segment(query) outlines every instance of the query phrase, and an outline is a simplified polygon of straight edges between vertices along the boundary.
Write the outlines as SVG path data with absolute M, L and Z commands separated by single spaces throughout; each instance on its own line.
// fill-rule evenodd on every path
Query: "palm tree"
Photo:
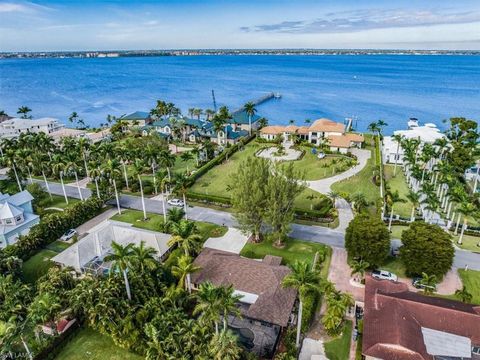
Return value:
M 238 339 L 236 335 L 234 335 L 232 331 L 223 331 L 219 334 L 215 334 L 211 340 L 209 346 L 212 357 L 213 360 L 237 360 L 241 358 L 242 351 L 238 344 Z
M 114 188 L 117 205 L 117 209 L 119 214 L 121 214 L 121 210 L 120 206 L 119 197 L 116 184 L 116 177 L 120 175 L 121 174 L 119 162 L 118 161 L 114 159 L 114 160 L 109 159 L 104 165 L 102 169 L 107 175 L 113 184 Z
M 7 149 L 6 154 L 5 153 L 6 160 L 5 164 L 12 169 L 13 169 L 14 173 L 20 193 L 22 190 L 22 185 L 17 171 L 16 162 L 16 153 L 14 149 Z
M 415 192 L 412 190 L 410 190 L 406 197 L 412 204 L 411 221 L 412 223 L 415 219 L 415 212 L 418 207 L 420 203 L 420 197 L 419 193 Z
M 130 287 L 128 279 L 128 270 L 132 263 L 133 255 L 133 243 L 129 243 L 128 245 L 124 246 L 115 242 L 112 242 L 111 246 L 113 253 L 105 257 L 104 261 L 109 262 L 111 261 L 112 263 L 110 274 L 113 274 L 117 271 L 122 272 L 124 279 L 125 286 L 127 294 L 128 300 L 132 300 Z
M 195 233 L 196 229 L 196 224 L 185 219 L 181 219 L 178 223 L 173 223 L 171 231 L 174 236 L 169 240 L 168 245 L 173 246 L 177 244 L 184 250 L 186 256 L 189 256 L 191 252 L 195 252 L 199 247 L 202 241 L 202 237 Z
M 209 120 L 214 116 L 215 112 L 214 110 L 210 109 L 206 109 L 204 112 L 207 118 L 207 120 Z
M 34 154 L 33 155 L 33 161 L 36 166 L 40 171 L 44 180 L 45 186 L 46 189 L 49 195 L 50 199 L 52 199 L 52 195 L 50 189 L 45 173 L 45 165 L 48 161 L 48 158 L 43 154 L 39 152 L 38 152 Z
M 190 274 L 191 274 L 201 269 L 199 267 L 193 264 L 192 258 L 186 255 L 181 255 L 177 260 L 177 264 L 173 266 L 171 270 L 173 275 L 179 279 L 178 286 L 179 288 L 183 288 L 191 294 L 191 285 Z
M 167 218 L 166 201 L 165 196 L 166 198 L 167 189 L 171 183 L 170 178 L 169 180 L 168 175 L 164 170 L 160 170 L 162 171 L 157 172 L 157 177 L 158 175 L 159 181 L 160 190 L 162 197 L 162 210 L 164 218 L 164 221 L 166 224 Z
M 285 277 L 282 282 L 282 286 L 296 289 L 299 294 L 299 306 L 296 342 L 296 346 L 299 347 L 300 343 L 300 336 L 302 321 L 303 302 L 303 298 L 308 291 L 316 291 L 320 280 L 320 275 L 318 271 L 309 267 L 308 263 L 295 261 L 297 262 L 290 266 L 292 272 Z
M 461 301 L 467 303 L 471 302 L 473 296 L 472 295 L 468 290 L 464 284 L 462 288 L 463 289 L 458 289 L 455 291 L 455 295 L 460 298 Z
M 402 198 L 400 196 L 397 189 L 397 191 L 393 192 L 389 191 L 387 195 L 387 202 L 389 202 L 390 208 L 391 208 L 389 222 L 388 230 L 391 231 L 391 228 L 393 219 L 393 215 L 394 207 L 395 203 L 404 202 L 406 201 Z
M 90 162 L 90 168 L 89 173 L 91 178 L 93 178 L 95 184 L 97 197 L 100 198 L 100 193 L 98 183 L 98 179 L 101 177 L 102 173 L 98 163 L 96 162 Z
M 228 315 L 231 314 L 236 317 L 241 317 L 241 312 L 237 305 L 243 295 L 235 294 L 235 290 L 231 284 L 227 286 L 222 286 L 217 288 L 218 295 L 220 302 L 220 307 L 223 314 L 223 332 L 227 331 Z
M 252 102 L 247 102 L 244 106 L 244 110 L 248 116 L 249 120 L 249 133 L 251 136 L 252 132 L 252 118 L 255 114 L 257 111 L 257 110 L 254 103 Z
M 185 162 L 186 163 L 188 163 L 189 160 L 193 159 L 193 155 L 192 155 L 191 151 L 184 151 L 180 156 L 181 160 Z M 187 173 L 189 173 L 188 164 L 187 165 Z
M 378 134 L 380 131 L 380 129 L 377 122 L 373 122 L 368 125 L 367 130 L 373 134 L 374 136 L 376 132 Z M 372 146 L 374 146 L 375 143 L 373 142 Z
M 136 159 L 134 163 L 133 164 L 133 175 L 137 177 L 140 189 L 143 214 L 143 219 L 146 220 L 147 216 L 145 202 L 142 182 L 141 175 L 143 172 L 144 168 L 144 164 L 140 159 Z
M 330 199 L 332 200 L 334 207 L 336 207 L 336 203 L 338 198 L 340 198 L 340 194 L 338 192 L 331 190 L 333 191 L 331 191 L 327 194 Z
M 66 165 L 61 155 L 56 153 L 53 157 L 52 162 L 52 168 L 53 172 L 59 174 L 59 176 L 61 183 L 62 189 L 64 196 L 66 204 L 68 205 L 68 200 L 63 179 L 63 173 L 65 169 Z
M 216 287 L 210 282 L 204 282 L 206 283 L 201 283 L 195 297 L 196 297 L 197 302 L 193 311 L 193 314 L 196 315 L 200 314 L 199 320 L 209 323 L 213 322 L 215 326 L 215 334 L 219 335 L 219 326 L 220 316 L 222 309 L 219 299 L 218 295 L 218 291 Z
M 28 116 L 28 113 L 32 111 L 31 109 L 26 106 L 22 106 L 18 108 L 17 114 L 22 114 L 21 118 L 26 119 L 30 118 L 31 120 L 31 116 Z
M 399 153 L 400 146 L 403 140 L 403 136 L 401 135 L 396 134 L 391 137 L 397 142 L 397 145 L 395 159 L 394 170 L 393 177 L 397 176 L 396 175 L 397 165 L 398 161 Z
M 380 120 L 377 121 L 378 132 L 380 136 L 382 135 L 382 131 L 383 127 L 385 127 L 389 125 L 384 121 L 380 119 Z
M 131 263 L 139 268 L 141 273 L 144 274 L 146 269 L 151 270 L 155 269 L 157 267 L 158 263 L 155 257 L 157 252 L 154 248 L 145 246 L 145 241 L 141 241 L 139 246 L 134 246 L 131 253 L 132 257 Z
M 458 244 L 462 244 L 464 233 L 467 228 L 468 221 L 467 218 L 468 217 L 476 213 L 477 211 L 476 207 L 475 206 L 471 200 L 468 200 L 461 203 L 457 210 L 458 213 L 463 215 L 463 225 L 461 231 L 460 236 L 458 240 Z
M 169 178 L 170 181 L 171 179 L 171 174 L 170 169 L 175 165 L 176 159 L 175 155 L 174 155 L 169 151 L 167 150 L 163 150 L 159 155 L 159 165 L 165 167 L 167 170 Z
M 87 154 L 90 143 L 89 144 L 89 139 L 85 137 L 83 137 L 78 140 L 78 143 L 77 143 L 83 158 L 84 165 L 85 171 L 86 176 L 89 177 L 89 173 L 87 163 Z
M 350 265 L 351 269 L 352 269 L 351 273 L 351 277 L 357 274 L 360 275 L 360 280 L 363 280 L 366 271 L 370 266 L 370 264 L 362 259 L 358 260 L 353 260 Z
M 368 204 L 365 194 L 361 192 L 356 192 L 350 196 L 350 199 L 352 203 L 352 206 L 359 214 Z
M 77 188 L 79 195 L 81 201 L 83 201 L 83 196 L 80 188 L 77 170 L 78 172 L 78 167 L 76 163 L 71 156 L 67 159 L 67 163 L 65 165 L 65 172 L 73 171 L 75 177 Z
M 424 272 L 422 272 L 422 277 L 420 281 L 421 284 L 424 285 L 424 290 L 423 288 L 424 294 L 429 294 L 433 293 L 433 289 L 434 289 L 437 283 L 437 277 L 434 275 L 429 275 Z
M 175 179 L 175 186 L 178 191 L 182 194 L 184 205 L 185 218 L 188 219 L 187 210 L 186 194 L 188 190 L 188 188 L 190 184 L 190 178 L 184 174 L 178 173 L 180 174 L 176 174 Z

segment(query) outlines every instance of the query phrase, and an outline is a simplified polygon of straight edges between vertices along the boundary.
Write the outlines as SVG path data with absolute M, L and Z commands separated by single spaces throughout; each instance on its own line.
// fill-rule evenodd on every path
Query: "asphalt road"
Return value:
M 337 230 L 319 226 L 313 226 L 293 224 L 290 236 L 308 241 L 325 244 L 334 247 L 344 248 L 344 234 Z M 195 206 L 189 206 L 187 211 L 188 213 L 188 218 L 193 220 L 209 222 L 230 227 L 236 227 L 237 223 L 230 213 L 212 209 Z M 467 265 L 469 269 L 480 271 L 480 254 L 458 249 L 456 249 L 454 263 L 455 268 L 465 268 Z M 122 208 L 142 210 L 141 197 L 130 195 L 120 195 L 120 204 Z M 145 198 L 145 204 L 147 212 L 159 214 L 163 214 L 161 201 Z M 54 194 L 63 196 L 62 186 L 58 183 L 49 182 L 50 191 Z M 77 187 L 69 185 L 65 186 L 67 196 L 79 199 L 79 195 Z M 87 199 L 92 193 L 90 189 L 81 188 L 82 196 Z M 116 206 L 116 202 L 114 198 L 109 204 Z M 399 240 L 391 241 L 398 246 Z M 44 181 L 37 181 L 44 186 Z M 167 204 L 167 209 L 171 207 Z

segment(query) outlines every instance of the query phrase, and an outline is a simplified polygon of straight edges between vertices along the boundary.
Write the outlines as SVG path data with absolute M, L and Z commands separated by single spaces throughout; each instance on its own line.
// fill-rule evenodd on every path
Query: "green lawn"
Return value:
M 403 231 L 408 229 L 410 227 L 406 226 L 398 225 L 393 225 L 392 224 L 390 237 L 393 239 L 401 239 L 401 236 Z
M 22 276 L 25 281 L 32 284 L 36 282 L 38 278 L 42 276 L 47 273 L 48 269 L 55 264 L 49 260 L 58 254 L 57 252 L 47 249 L 43 249 L 23 263 L 22 272 Z
M 406 271 L 405 267 L 402 261 L 397 257 L 389 257 L 385 264 L 381 265 L 379 268 L 389 271 L 395 274 L 399 277 L 403 278 L 407 278 Z
M 472 295 L 472 303 L 476 304 L 480 304 L 480 271 L 469 270 L 465 271 L 464 269 L 459 269 L 458 271 L 463 284 L 465 285 L 467 289 Z
M 49 250 L 55 251 L 55 252 L 59 253 L 71 246 L 71 243 L 69 243 L 59 240 L 56 241 L 46 246 L 45 248 Z
M 329 341 L 324 344 L 325 352 L 326 355 L 329 360 L 348 360 L 350 352 L 350 344 L 352 336 L 352 323 L 349 319 L 345 323 L 344 328 L 341 335 L 333 340 Z
M 399 215 L 404 218 L 410 218 L 413 205 L 407 198 L 409 190 L 404 174 L 401 167 L 397 165 L 396 177 L 393 176 L 394 170 L 394 165 L 384 165 L 384 173 L 385 179 L 392 192 L 398 191 L 400 198 L 406 202 L 401 202 L 395 203 L 394 208 L 394 214 Z
M 468 235 L 464 235 L 462 240 L 462 244 L 458 244 L 459 235 L 455 236 L 453 236 L 453 240 L 455 243 L 455 245 L 463 249 L 475 252 L 480 252 L 480 246 L 476 246 L 480 243 L 480 237 Z M 459 228 L 459 234 L 460 232 L 460 228 Z
M 333 184 L 331 189 L 340 193 L 344 193 L 351 195 L 355 193 L 360 192 L 364 194 L 368 202 L 373 205 L 380 197 L 380 191 L 379 187 L 374 184 L 373 179 L 375 167 L 375 153 L 373 148 L 366 146 L 372 151 L 371 158 L 367 162 L 366 166 L 357 174 L 349 178 Z
M 254 141 L 252 141 L 245 146 L 244 150 L 240 150 L 231 156 L 228 161 L 214 167 L 196 181 L 194 185 L 189 189 L 193 192 L 202 194 L 220 196 L 228 198 L 230 196 L 227 190 L 227 184 L 231 181 L 231 177 L 237 170 L 240 165 L 247 157 L 252 156 L 259 150 L 264 147 L 273 146 L 270 144 L 260 144 Z M 295 201 L 295 208 L 311 210 L 314 203 L 324 196 L 310 189 L 305 189 L 297 198 Z M 308 198 L 312 196 L 315 197 L 313 200 Z
M 68 200 L 69 202 L 67 206 L 67 204 L 64 197 L 62 196 L 56 195 L 52 195 L 52 200 L 50 200 L 46 201 L 44 207 L 55 207 L 64 209 L 68 206 L 72 205 L 80 201 L 81 200 L 77 199 L 69 197 Z
M 86 359 L 93 360 L 139 360 L 143 357 L 129 352 L 115 345 L 112 340 L 108 337 L 88 328 L 83 328 L 77 333 L 71 341 L 69 341 L 56 357 L 55 360 L 82 360 Z
M 164 222 L 163 215 L 147 213 L 148 220 L 144 221 L 143 218 L 143 212 L 136 210 L 126 210 L 120 215 L 116 214 L 111 218 L 112 220 L 121 221 L 133 224 L 134 227 L 136 227 L 156 231 L 161 231 Z M 206 239 L 210 237 L 219 237 L 224 235 L 228 229 L 227 227 L 214 224 L 206 222 L 195 221 L 198 231 L 202 237 Z
M 266 238 L 265 240 L 259 243 L 254 243 L 248 242 L 241 251 L 240 255 L 245 257 L 259 259 L 263 259 L 265 255 L 271 255 L 283 257 L 283 264 L 293 264 L 296 260 L 301 261 L 305 261 L 312 263 L 316 252 L 325 253 L 326 255 L 326 259 L 330 256 L 331 250 L 328 246 L 322 244 L 309 242 L 290 238 L 288 238 L 284 248 L 278 248 L 273 245 L 270 239 Z
M 316 154 L 312 154 L 312 148 L 306 146 L 301 148 L 305 153 L 302 159 L 293 162 L 296 171 L 304 172 L 306 180 L 317 180 L 333 176 L 346 170 L 355 165 L 355 160 L 339 155 L 327 155 L 324 159 L 319 159 Z

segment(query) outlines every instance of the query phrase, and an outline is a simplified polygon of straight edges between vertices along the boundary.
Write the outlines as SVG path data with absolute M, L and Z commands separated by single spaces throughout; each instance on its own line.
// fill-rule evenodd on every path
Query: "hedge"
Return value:
M 68 229 L 77 227 L 101 212 L 104 204 L 102 200 L 91 196 L 88 200 L 76 203 L 62 212 L 44 215 L 40 223 L 32 227 L 27 235 L 21 236 L 16 243 L 8 246 L 3 250 L 5 254 L 12 256 L 16 256 L 24 260 L 26 260 L 32 256 L 40 249 L 46 245 L 57 240 Z

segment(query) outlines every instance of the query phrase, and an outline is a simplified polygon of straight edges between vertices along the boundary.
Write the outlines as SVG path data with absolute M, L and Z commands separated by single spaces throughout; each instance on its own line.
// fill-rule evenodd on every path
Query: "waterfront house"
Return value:
M 329 145 L 330 151 L 335 152 L 339 152 L 345 154 L 352 148 L 361 148 L 364 141 L 363 135 L 361 134 L 348 133 L 343 135 L 329 135 L 327 138 L 327 144 Z
M 9 139 L 16 138 L 22 133 L 38 133 L 42 132 L 47 134 L 51 134 L 64 128 L 64 125 L 60 123 L 57 119 L 51 118 L 28 119 L 16 118 L 11 118 L 0 123 L 0 138 L 7 138 Z
M 128 244 L 132 243 L 138 246 L 144 240 L 145 246 L 153 248 L 156 252 L 156 259 L 161 262 L 168 256 L 170 249 L 168 242 L 172 235 L 153 231 L 135 228 L 130 224 L 108 220 L 100 224 L 89 230 L 88 235 L 72 245 L 61 253 L 51 259 L 61 266 L 72 267 L 79 273 L 91 273 L 97 275 L 108 274 L 111 266 L 111 262 L 105 262 L 104 258 L 112 252 L 111 244 L 115 242 L 124 246 Z
M 232 113 L 232 118 L 227 120 L 227 123 L 232 126 L 233 131 L 243 130 L 249 132 L 252 130 L 252 132 L 258 129 L 260 125 L 260 121 L 261 117 L 257 114 L 253 114 L 250 119 L 250 116 L 243 110 L 239 110 L 241 111 L 236 111 Z M 250 126 L 250 120 L 251 122 L 251 129 Z
M 226 285 L 233 285 L 235 293 L 242 296 L 238 306 L 242 314 L 242 318 L 228 317 L 228 326 L 237 333 L 249 349 L 263 357 L 269 357 L 273 354 L 281 332 L 296 321 L 293 312 L 297 294 L 296 290 L 282 287 L 282 279 L 292 271 L 286 266 L 281 265 L 282 258 L 268 255 L 261 261 L 241 257 L 237 254 L 205 247 L 193 263 L 201 269 L 191 275 L 192 288 L 197 290 L 201 283 L 210 282 L 217 286 Z
M 394 131 L 394 135 L 399 135 L 406 139 L 415 139 L 419 140 L 421 145 L 426 144 L 433 144 L 440 139 L 447 138 L 444 134 L 440 132 L 436 125 L 432 123 L 427 123 L 422 126 L 420 126 L 417 119 L 410 119 L 408 122 L 408 130 L 400 130 Z M 403 157 L 404 153 L 402 148 L 392 136 L 385 136 L 383 139 L 382 149 L 383 161 L 386 163 L 392 163 L 403 164 Z
M 32 204 L 33 196 L 26 190 L 25 190 L 14 195 L 2 194 L 0 192 L 0 249 L 15 243 L 20 235 L 27 235 L 31 227 L 39 223 L 40 219 L 38 215 L 34 214 Z
M 440 360 L 469 359 L 476 360 L 480 359 L 480 307 L 462 302 L 422 295 L 418 293 L 409 291 L 407 284 L 383 280 L 378 280 L 368 276 L 366 280 L 362 352 L 367 360 Z
M 118 121 L 126 122 L 127 123 L 131 126 L 140 126 L 140 127 L 151 124 L 153 121 L 148 112 L 139 111 L 135 111 L 135 112 L 125 115 L 121 116 Z

